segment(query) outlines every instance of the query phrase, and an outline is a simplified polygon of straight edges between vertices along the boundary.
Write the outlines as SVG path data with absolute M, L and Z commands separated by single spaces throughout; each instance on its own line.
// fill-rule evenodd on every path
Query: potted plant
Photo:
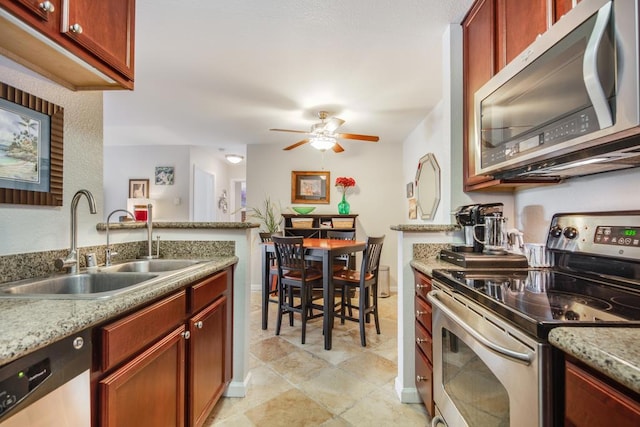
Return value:
M 266 232 L 271 233 L 275 233 L 279 231 L 280 220 L 280 208 L 276 207 L 275 203 L 271 201 L 269 197 L 266 197 L 263 203 L 263 208 L 248 207 L 249 217 L 259 219 L 266 229 Z

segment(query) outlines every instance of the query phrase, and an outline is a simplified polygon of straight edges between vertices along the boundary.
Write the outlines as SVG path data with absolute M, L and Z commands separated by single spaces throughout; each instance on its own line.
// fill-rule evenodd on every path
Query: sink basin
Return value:
M 202 262 L 201 260 L 185 259 L 153 259 L 149 260 L 138 260 L 125 262 L 101 268 L 101 271 L 106 272 L 148 272 L 152 273 L 157 272 L 168 272 L 183 269 Z
M 85 273 L 22 281 L 0 289 L 0 296 L 28 297 L 70 299 L 70 298 L 100 298 L 109 297 L 134 288 L 143 283 L 158 276 L 157 274 L 145 273 Z

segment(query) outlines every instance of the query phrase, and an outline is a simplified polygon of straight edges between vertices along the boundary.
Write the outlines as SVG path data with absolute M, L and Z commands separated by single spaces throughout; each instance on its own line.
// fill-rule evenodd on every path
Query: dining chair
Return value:
M 355 240 L 355 231 L 342 231 L 330 230 L 326 232 L 326 237 L 330 239 L 349 240 Z M 334 258 L 334 271 L 346 268 L 350 268 L 354 267 L 350 264 L 351 258 L 355 254 L 342 254 L 344 255 L 339 255 Z M 335 265 L 335 261 L 339 262 Z
M 278 288 L 277 284 L 278 282 L 278 272 L 276 258 L 275 254 L 272 252 L 267 252 L 267 260 L 269 264 L 269 278 L 268 283 L 263 285 L 268 287 L 267 292 L 269 302 L 272 303 L 278 304 L 277 294 Z M 277 235 L 282 235 L 278 232 L 274 233 L 268 232 L 258 232 L 262 243 L 272 242 L 272 236 Z
M 377 334 L 380 334 L 379 318 L 378 311 L 378 275 L 381 252 L 385 236 L 379 237 L 368 237 L 361 264 L 360 270 L 347 269 L 336 272 L 333 277 L 333 282 L 336 290 L 340 289 L 342 302 L 339 315 L 342 324 L 346 320 L 358 322 L 360 327 L 361 346 L 366 346 L 365 323 L 370 323 L 370 315 L 373 315 Z M 358 289 L 358 304 L 353 304 L 347 294 L 353 289 Z M 350 310 L 354 309 L 358 310 L 358 317 L 345 313 L 345 308 Z
M 306 258 L 303 237 L 294 236 L 290 237 L 272 236 L 276 256 L 278 273 L 278 317 L 276 327 L 276 335 L 280 335 L 282 316 L 288 312 L 290 326 L 293 326 L 293 313 L 300 313 L 302 323 L 301 342 L 305 344 L 307 320 L 323 316 L 323 304 L 315 304 L 314 300 L 322 298 L 322 293 L 316 290 L 322 290 L 322 272 L 316 269 Z M 320 309 L 319 313 L 314 314 L 312 309 Z

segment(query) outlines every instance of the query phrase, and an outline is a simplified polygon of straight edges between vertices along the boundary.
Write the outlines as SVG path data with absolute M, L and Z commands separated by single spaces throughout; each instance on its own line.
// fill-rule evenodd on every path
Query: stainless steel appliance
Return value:
M 556 399 L 560 398 L 562 385 L 552 383 L 560 370 L 559 355 L 547 342 L 548 331 L 557 326 L 640 326 L 640 211 L 554 214 L 549 230 L 546 247 L 554 259 L 553 268 L 501 268 L 433 270 L 433 290 L 429 295 L 433 310 L 434 400 L 440 415 L 434 422 L 452 426 L 508 425 L 513 427 L 561 425 Z
M 578 4 L 486 84 L 477 91 L 474 99 L 475 159 L 476 173 L 501 178 L 527 177 L 569 177 L 640 166 L 640 106 L 638 56 L 639 11 L 638 0 L 582 0 Z
M 488 216 L 502 216 L 503 208 L 503 203 L 491 203 L 489 204 L 476 204 L 460 206 L 453 213 L 457 224 L 461 226 L 464 232 L 464 237 L 465 241 L 463 245 L 453 245 L 452 250 L 456 252 L 482 252 L 484 248 L 482 241 L 484 233 L 482 229 L 478 230 L 475 226 L 480 226 L 484 224 L 484 218 Z
M 41 426 L 86 427 L 91 425 L 90 382 L 91 343 L 89 329 L 54 343 L 27 355 L 0 368 L 0 427 Z

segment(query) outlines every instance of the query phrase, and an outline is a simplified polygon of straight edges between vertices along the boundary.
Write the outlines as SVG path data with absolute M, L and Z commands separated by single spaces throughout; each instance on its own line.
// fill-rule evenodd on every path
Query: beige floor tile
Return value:
M 263 427 L 277 427 L 308 426 L 319 425 L 332 418 L 333 415 L 317 403 L 312 400 L 299 390 L 292 389 L 245 412 L 246 417 L 252 421 L 255 425 Z
M 400 425 L 405 426 L 427 426 L 430 421 L 424 405 L 400 403 L 394 388 L 394 381 L 397 374 L 397 295 L 379 299 L 381 334 L 377 336 L 373 321 L 366 325 L 367 347 L 361 347 L 358 322 L 347 322 L 343 325 L 335 318 L 331 351 L 324 350 L 324 337 L 322 331 L 322 319 L 315 319 L 308 322 L 306 344 L 301 344 L 301 320 L 296 314 L 294 327 L 289 326 L 288 316 L 284 317 L 280 336 L 275 336 L 276 316 L 276 304 L 269 304 L 269 322 L 267 330 L 261 330 L 261 293 L 251 292 L 249 385 L 246 398 L 222 398 L 210 415 L 204 427 L 221 426 L 284 426 L 288 427 L 307 426 L 335 427 Z

